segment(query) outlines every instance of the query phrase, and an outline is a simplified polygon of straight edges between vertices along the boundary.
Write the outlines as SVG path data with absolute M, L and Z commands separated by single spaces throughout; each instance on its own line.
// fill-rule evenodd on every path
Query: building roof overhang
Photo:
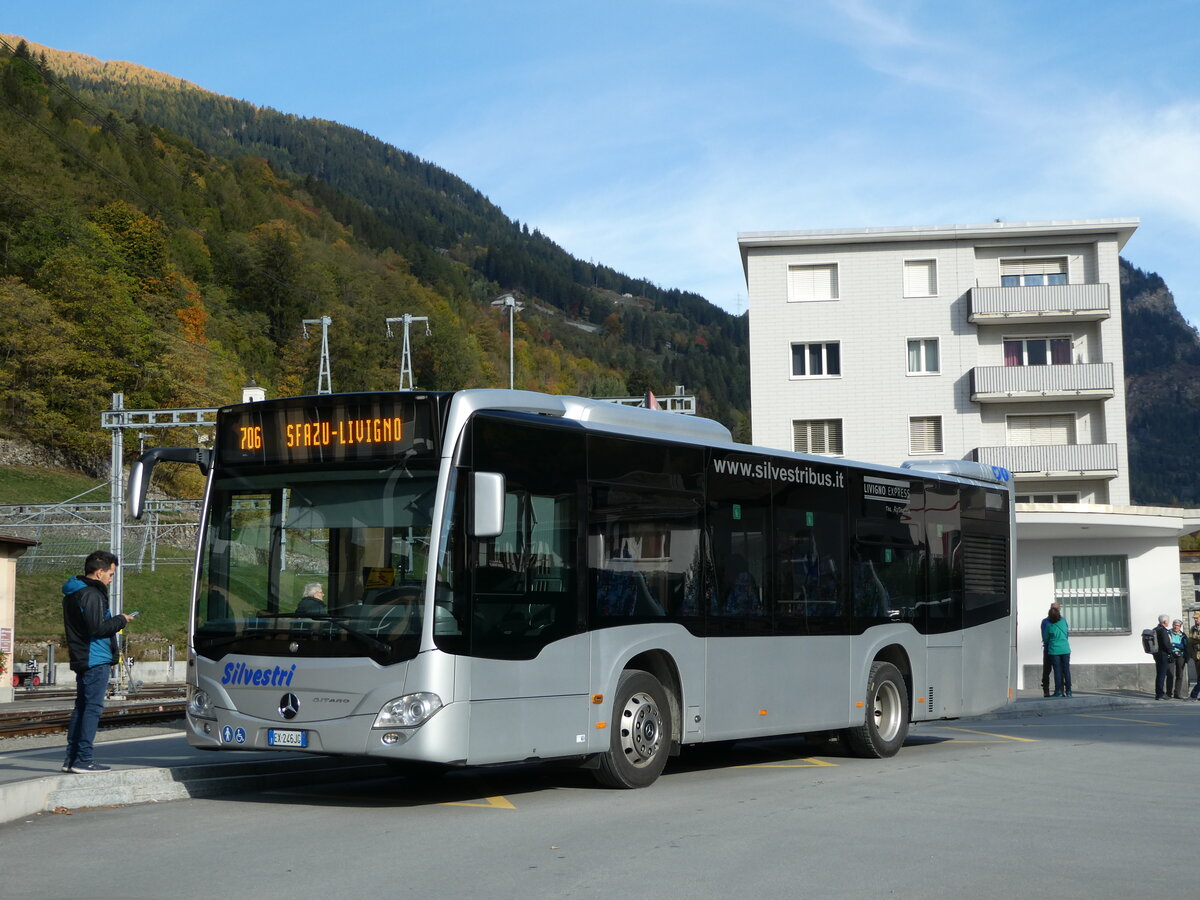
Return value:
M 1168 538 L 1175 539 L 1200 529 L 1200 509 L 1072 504 L 1016 504 L 1017 540 L 1128 538 Z
M 863 243 L 908 242 L 946 240 L 990 241 L 1026 237 L 1094 237 L 1106 234 L 1115 234 L 1120 252 L 1141 222 L 1133 217 L 1039 221 L 1035 222 L 996 222 L 977 224 L 929 226 L 903 226 L 750 232 L 738 232 L 738 240 L 744 272 L 746 268 L 748 251 L 757 248 Z

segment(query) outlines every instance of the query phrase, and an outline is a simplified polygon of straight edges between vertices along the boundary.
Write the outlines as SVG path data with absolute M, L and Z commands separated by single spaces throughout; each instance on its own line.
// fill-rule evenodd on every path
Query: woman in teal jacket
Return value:
M 1057 607 L 1052 607 L 1043 629 L 1043 638 L 1054 676 L 1055 688 L 1054 697 L 1072 697 L 1070 666 L 1069 628 L 1067 622 Z

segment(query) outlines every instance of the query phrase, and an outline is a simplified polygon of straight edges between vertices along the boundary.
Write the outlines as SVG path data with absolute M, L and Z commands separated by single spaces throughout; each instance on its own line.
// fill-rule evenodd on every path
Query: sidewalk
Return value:
M 82 775 L 60 773 L 65 745 L 64 734 L 0 740 L 0 825 L 46 811 L 168 800 L 274 788 L 299 783 L 325 783 L 371 777 L 386 777 L 389 771 L 384 764 L 363 759 L 280 752 L 215 753 L 190 747 L 183 736 L 182 721 L 160 726 L 123 726 L 102 728 L 97 737 L 96 759 L 112 768 L 111 772 Z M 1044 698 L 1039 690 L 1022 691 L 1015 702 L 976 720 L 1029 716 L 1068 715 L 1087 710 L 1168 706 L 1185 701 L 1160 702 L 1145 693 L 1130 691 L 1077 692 L 1073 698 Z M 0 712 L 25 711 L 34 712 L 71 701 L 49 701 L 41 705 L 28 701 L 0 704 Z
M 327 783 L 356 778 L 385 776 L 389 771 L 383 764 L 368 760 L 271 751 L 221 753 L 199 750 L 186 743 L 182 719 L 159 725 L 105 725 L 98 731 L 95 747 L 96 761 L 113 768 L 108 772 L 92 774 L 61 773 L 66 743 L 65 734 L 0 739 L 0 825 L 43 812 L 170 800 L 279 787 L 297 783 Z M 73 700 L 23 700 L 0 704 L 0 713 L 22 712 L 31 715 L 51 710 L 72 708 Z M 105 709 L 112 709 L 140 701 L 108 700 Z

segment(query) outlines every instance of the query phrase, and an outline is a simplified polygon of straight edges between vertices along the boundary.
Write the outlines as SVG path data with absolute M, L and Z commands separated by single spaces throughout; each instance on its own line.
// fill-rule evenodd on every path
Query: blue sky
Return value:
M 227 0 L 7 3 L 0 30 L 57 48 L 138 63 L 254 103 L 352 125 L 466 178 L 511 216 L 539 228 L 573 254 L 667 286 L 695 291 L 733 312 L 745 308 L 746 291 L 736 241 L 738 231 L 941 224 L 1137 216 L 1142 224 L 1123 252 L 1136 265 L 1164 276 L 1186 318 L 1200 323 L 1200 5 L 1192 0 L 1154 2 L 845 0 L 544 0 L 402 0 L 330 3 Z

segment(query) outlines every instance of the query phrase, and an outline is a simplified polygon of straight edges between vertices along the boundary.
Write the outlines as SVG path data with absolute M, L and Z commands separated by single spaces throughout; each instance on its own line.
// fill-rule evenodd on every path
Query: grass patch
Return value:
M 166 659 L 166 646 L 175 645 L 177 656 L 185 649 L 189 598 L 192 570 L 190 565 L 160 566 L 157 572 L 144 571 L 140 573 L 128 568 L 124 572 L 124 609 L 141 613 L 125 631 L 133 655 L 140 659 Z M 65 660 L 66 648 L 62 619 L 62 585 L 72 573 L 19 573 L 17 577 L 15 638 L 18 645 L 54 643 L 59 646 L 59 659 Z
M 110 498 L 110 485 L 92 477 L 68 470 L 18 465 L 2 465 L 0 469 L 0 505 L 41 504 L 57 503 L 88 492 L 79 502 L 108 502 Z

